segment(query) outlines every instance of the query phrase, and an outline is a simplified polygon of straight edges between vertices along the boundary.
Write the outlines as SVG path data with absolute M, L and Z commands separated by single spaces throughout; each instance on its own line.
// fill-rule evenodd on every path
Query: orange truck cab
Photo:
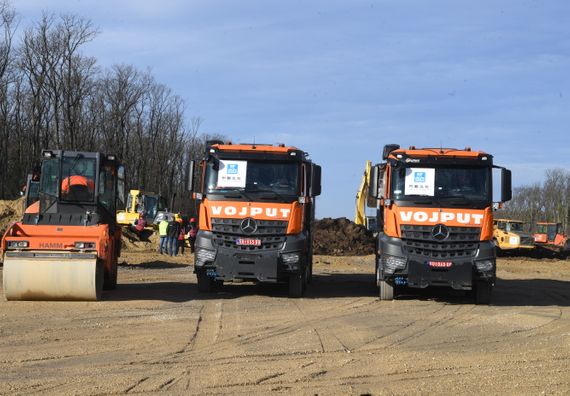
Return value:
M 494 166 L 492 156 L 484 152 L 443 148 L 401 149 L 399 145 L 385 145 L 383 153 L 384 162 L 372 167 L 369 196 L 379 199 L 378 220 L 379 231 L 376 252 L 376 274 L 381 300 L 393 300 L 395 287 L 425 288 L 432 286 L 450 287 L 457 290 L 473 290 L 477 303 L 489 303 L 496 276 L 496 256 L 493 238 L 493 168 L 499 169 L 501 176 L 501 192 L 500 203 L 511 199 L 511 172 L 507 169 Z
M 537 222 L 536 225 L 536 230 L 534 237 L 535 243 L 539 246 L 560 253 L 570 251 L 570 241 L 563 231 L 561 223 Z
M 220 141 L 208 141 L 204 158 L 200 163 L 199 180 L 193 184 L 193 163 L 190 172 L 190 185 L 196 184 L 194 194 L 199 203 L 199 228 L 195 243 L 195 270 L 199 291 L 207 292 L 227 282 L 244 280 L 269 283 L 288 282 L 290 297 L 301 297 L 312 275 L 312 225 L 315 213 L 315 197 L 321 194 L 321 168 L 310 160 L 307 153 L 294 147 L 254 144 L 225 144 Z

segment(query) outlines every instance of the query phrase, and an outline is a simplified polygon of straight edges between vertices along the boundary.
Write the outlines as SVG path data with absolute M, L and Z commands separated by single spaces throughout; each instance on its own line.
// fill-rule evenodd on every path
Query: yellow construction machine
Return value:
M 121 225 L 133 225 L 138 218 L 140 213 L 144 214 L 147 226 L 151 227 L 158 213 L 166 211 L 166 202 L 165 198 L 157 194 L 140 190 L 130 190 L 129 194 L 127 198 L 126 209 L 117 211 L 116 217 L 117 219 L 117 223 Z
M 374 199 L 371 199 L 368 194 L 369 185 L 371 169 L 371 161 L 366 161 L 365 169 L 361 181 L 359 189 L 356 196 L 355 213 L 355 217 L 354 221 L 356 224 L 363 225 L 370 231 L 377 231 L 377 220 L 376 214 L 372 215 L 366 215 L 366 207 L 372 208 L 376 209 L 377 205 Z
M 518 220 L 506 219 L 494 219 L 494 225 L 493 238 L 498 251 L 531 250 L 535 248 L 534 237 L 528 232 L 524 232 L 524 222 Z

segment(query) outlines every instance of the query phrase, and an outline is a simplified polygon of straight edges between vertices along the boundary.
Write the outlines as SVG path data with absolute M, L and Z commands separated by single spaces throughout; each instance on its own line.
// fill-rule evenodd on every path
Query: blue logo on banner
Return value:
M 423 183 L 426 181 L 426 173 L 424 172 L 415 172 L 414 175 L 414 182 L 418 182 Z
M 227 173 L 230 174 L 238 174 L 238 164 L 228 164 L 228 168 Z

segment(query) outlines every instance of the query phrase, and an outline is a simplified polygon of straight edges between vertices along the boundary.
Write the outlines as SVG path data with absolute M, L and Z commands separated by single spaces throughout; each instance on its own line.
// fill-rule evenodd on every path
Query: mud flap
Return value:
M 50 257 L 36 257 L 28 255 L 20 255 L 7 253 L 4 259 L 3 282 L 4 293 L 7 300 L 72 300 L 93 301 L 100 300 L 103 283 L 103 276 L 104 270 L 102 262 L 97 260 L 97 256 L 92 254 L 84 255 L 72 255 L 60 257 L 56 256 Z

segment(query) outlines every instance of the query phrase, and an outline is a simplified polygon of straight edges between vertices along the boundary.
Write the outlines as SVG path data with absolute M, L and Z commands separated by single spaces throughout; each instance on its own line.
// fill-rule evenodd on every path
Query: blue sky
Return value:
M 545 169 L 558 167 L 570 170 L 570 1 L 483 0 L 300 1 L 82 0 L 12 0 L 25 28 L 45 10 L 55 13 L 73 13 L 90 18 L 101 32 L 83 51 L 97 58 L 102 67 L 124 62 L 150 71 L 185 100 L 188 115 L 203 118 L 201 132 L 225 134 L 235 142 L 289 143 L 305 150 L 323 167 L 323 193 L 318 203 L 317 217 L 354 217 L 354 199 L 366 159 L 379 162 L 384 143 L 430 147 L 470 147 L 494 154 L 496 163 L 512 168 L 514 186 L 541 181 Z

